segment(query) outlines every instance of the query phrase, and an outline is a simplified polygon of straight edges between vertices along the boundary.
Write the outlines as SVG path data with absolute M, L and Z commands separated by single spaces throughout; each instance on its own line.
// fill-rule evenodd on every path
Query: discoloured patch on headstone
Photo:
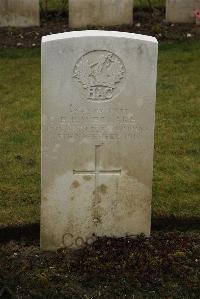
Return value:
M 76 188 L 80 187 L 80 183 L 76 180 L 72 183 L 72 187 L 75 188 Z

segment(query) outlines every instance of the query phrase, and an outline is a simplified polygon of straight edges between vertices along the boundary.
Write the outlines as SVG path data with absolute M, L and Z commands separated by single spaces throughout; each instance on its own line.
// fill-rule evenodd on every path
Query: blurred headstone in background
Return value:
M 133 21 L 133 0 L 75 0 L 69 0 L 69 24 L 71 28 L 78 28 L 90 26 L 106 26 L 127 25 L 132 25 Z
M 39 0 L 0 0 L 0 27 L 5 27 L 9 26 L 14 27 L 22 27 L 39 26 L 40 21 L 40 17 Z
M 166 3 L 166 19 L 168 22 L 175 23 L 194 23 L 196 22 L 195 11 L 196 10 L 199 8 L 200 8 L 200 0 L 167 0 Z

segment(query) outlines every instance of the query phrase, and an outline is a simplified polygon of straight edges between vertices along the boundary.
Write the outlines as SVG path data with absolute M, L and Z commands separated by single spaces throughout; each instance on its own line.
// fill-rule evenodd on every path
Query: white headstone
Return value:
M 133 25 L 133 0 L 74 0 L 69 0 L 69 23 L 70 27 L 75 28 L 79 28 L 89 26 L 106 26 L 127 25 Z
M 39 17 L 40 13 L 39 6 L 39 0 L 0 0 L 0 27 L 5 27 L 9 26 L 16 27 L 21 27 L 38 26 L 39 24 Z
M 41 219 L 41 248 L 47 250 L 54 250 L 61 247 L 68 246 L 75 247 L 94 236 L 111 236 L 120 237 L 128 235 L 134 236 L 141 233 L 150 236 L 152 179 L 154 140 L 155 104 L 156 96 L 157 50 L 157 43 L 156 38 L 129 33 L 98 31 L 80 31 L 47 36 L 42 39 L 42 196 Z
M 175 23 L 195 23 L 196 21 L 195 14 L 194 16 L 195 9 L 196 9 L 200 8 L 200 0 L 166 0 L 166 19 L 168 22 Z

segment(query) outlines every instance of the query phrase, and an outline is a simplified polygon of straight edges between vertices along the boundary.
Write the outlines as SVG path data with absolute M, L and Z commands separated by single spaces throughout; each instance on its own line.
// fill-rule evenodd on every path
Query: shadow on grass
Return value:
M 200 232 L 200 217 L 178 217 L 170 216 L 168 217 L 153 217 L 152 220 L 152 232 L 157 231 L 165 231 L 163 232 L 172 231 L 180 231 L 184 232 L 188 231 L 199 230 Z M 40 224 L 38 223 L 31 223 L 33 224 L 29 224 L 10 226 L 4 226 L 0 227 L 0 243 L 4 243 L 8 242 L 12 240 L 20 241 L 21 240 L 25 240 L 30 241 L 39 240 L 40 230 Z

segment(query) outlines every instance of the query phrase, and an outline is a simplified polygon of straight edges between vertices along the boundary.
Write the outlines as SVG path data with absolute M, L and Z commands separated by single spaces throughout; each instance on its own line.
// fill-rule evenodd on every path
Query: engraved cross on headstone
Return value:
M 104 170 L 100 169 L 100 147 L 103 145 L 95 145 L 95 169 L 93 170 L 73 170 L 73 174 L 76 175 L 94 175 L 95 177 L 95 197 L 98 202 L 99 194 L 98 190 L 99 182 L 99 176 L 102 175 L 121 175 L 121 169 L 115 170 Z

